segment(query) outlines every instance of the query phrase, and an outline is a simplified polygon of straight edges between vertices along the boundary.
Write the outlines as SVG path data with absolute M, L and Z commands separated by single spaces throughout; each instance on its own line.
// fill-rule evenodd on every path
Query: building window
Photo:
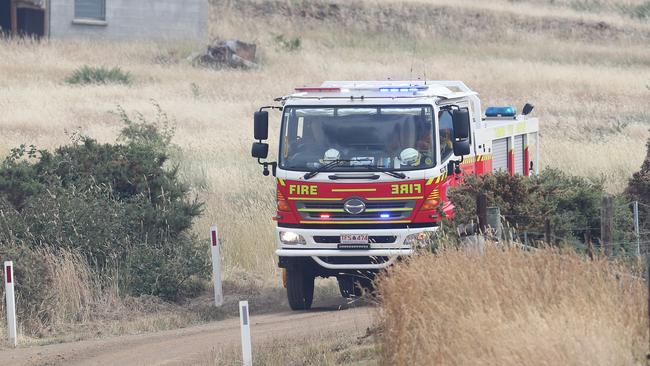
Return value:
M 75 19 L 87 19 L 105 21 L 105 0 L 75 0 Z

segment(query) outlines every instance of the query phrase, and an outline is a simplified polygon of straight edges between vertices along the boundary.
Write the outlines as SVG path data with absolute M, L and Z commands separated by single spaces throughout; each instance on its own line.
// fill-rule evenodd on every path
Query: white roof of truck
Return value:
M 402 81 L 389 80 L 385 81 L 326 81 L 319 86 L 313 87 L 306 87 L 296 88 L 296 92 L 286 98 L 309 99 L 313 98 L 320 99 L 333 99 L 396 98 L 428 98 L 435 97 L 443 99 L 452 99 L 477 94 L 460 81 L 426 81 L 422 80 L 412 81 Z

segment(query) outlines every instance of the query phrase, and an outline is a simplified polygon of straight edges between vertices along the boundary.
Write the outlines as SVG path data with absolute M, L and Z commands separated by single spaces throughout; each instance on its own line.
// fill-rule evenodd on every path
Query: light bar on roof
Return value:
M 422 91 L 428 89 L 428 86 L 386 86 L 384 87 L 379 87 L 379 91 L 382 92 L 391 92 L 395 93 L 404 92 L 417 92 Z

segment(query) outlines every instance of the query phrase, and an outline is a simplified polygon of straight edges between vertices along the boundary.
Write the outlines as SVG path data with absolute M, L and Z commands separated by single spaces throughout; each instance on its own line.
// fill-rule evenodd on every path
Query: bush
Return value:
M 519 175 L 511 176 L 506 173 L 498 173 L 491 175 L 466 177 L 464 184 L 454 187 L 448 194 L 455 207 L 454 224 L 477 222 L 476 198 L 481 192 L 487 196 L 488 205 L 498 206 L 502 215 L 510 225 L 521 232 L 526 231 L 541 239 L 545 229 L 545 221 L 550 220 L 554 236 L 571 241 L 582 241 L 586 233 L 590 232 L 596 244 L 600 236 L 601 208 L 604 191 L 603 182 L 569 175 L 556 169 L 546 169 L 538 176 L 524 177 Z M 615 197 L 615 241 L 620 242 L 630 239 L 630 214 L 623 197 Z M 616 248 L 631 251 L 630 247 Z
M 291 38 L 287 38 L 282 34 L 273 35 L 273 39 L 280 48 L 286 51 L 292 52 L 300 50 L 302 46 L 302 41 L 300 37 Z
M 640 232 L 644 232 L 647 237 L 650 232 L 650 139 L 647 143 L 647 154 L 639 171 L 633 174 L 629 182 L 625 192 L 626 198 L 630 201 L 639 201 Z
M 126 125 L 121 134 L 120 143 L 102 144 L 88 137 L 59 148 L 52 152 L 21 147 L 13 151 L 0 167 L 0 231 L 3 254 L 18 248 L 33 249 L 47 247 L 77 252 L 100 272 L 115 271 L 119 273 L 119 286 L 122 293 L 133 295 L 149 294 L 172 300 L 182 297 L 192 291 L 188 279 L 194 276 L 207 278 L 208 264 L 199 241 L 190 231 L 193 219 L 202 213 L 202 203 L 189 197 L 189 188 L 178 179 L 176 167 L 169 167 L 168 156 L 171 146 L 172 130 L 168 128 L 166 119 L 159 123 L 149 123 L 142 119 L 133 122 L 123 110 L 120 114 Z M 30 266 L 19 262 L 23 257 L 18 254 L 16 268 Z M 25 294 L 31 291 L 21 289 Z
M 77 85 L 98 84 L 111 84 L 109 83 L 117 84 L 130 85 L 132 82 L 132 77 L 130 73 L 124 71 L 118 67 L 110 68 L 110 69 L 103 66 L 99 67 L 93 67 L 85 65 L 75 70 L 69 77 L 64 80 L 69 84 Z
M 624 11 L 630 14 L 633 18 L 637 18 L 643 20 L 650 18 L 650 1 L 646 1 L 636 5 L 626 6 Z

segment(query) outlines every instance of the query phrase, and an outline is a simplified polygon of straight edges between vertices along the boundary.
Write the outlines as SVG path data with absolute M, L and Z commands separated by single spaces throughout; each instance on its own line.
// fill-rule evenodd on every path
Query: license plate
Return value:
M 369 242 L 368 238 L 368 234 L 341 234 L 340 237 L 340 243 L 343 244 L 368 244 Z

